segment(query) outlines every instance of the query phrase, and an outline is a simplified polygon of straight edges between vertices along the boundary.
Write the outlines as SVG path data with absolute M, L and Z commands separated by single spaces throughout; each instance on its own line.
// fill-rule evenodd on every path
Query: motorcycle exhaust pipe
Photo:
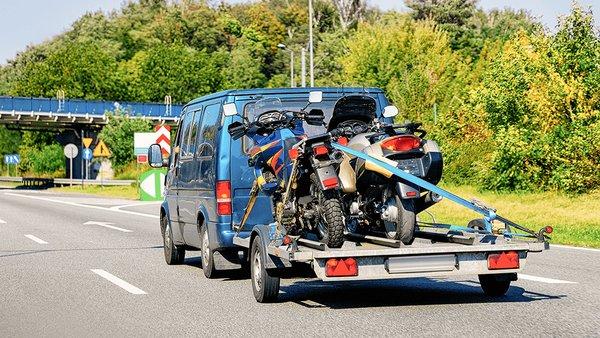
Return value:
M 439 202 L 443 199 L 443 197 L 435 193 L 431 192 L 428 192 L 415 201 L 415 213 L 419 213 Z

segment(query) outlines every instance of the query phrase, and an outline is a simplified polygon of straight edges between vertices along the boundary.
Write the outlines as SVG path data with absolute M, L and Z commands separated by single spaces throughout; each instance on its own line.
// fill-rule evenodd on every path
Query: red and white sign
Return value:
M 137 154 L 137 163 L 142 164 L 148 163 L 147 162 L 147 155 L 143 154 L 139 154 L 138 156 Z
M 159 144 L 162 150 L 163 154 L 163 156 L 167 157 L 170 156 L 171 152 L 170 126 L 166 125 L 157 125 L 155 128 L 156 139 L 156 143 Z

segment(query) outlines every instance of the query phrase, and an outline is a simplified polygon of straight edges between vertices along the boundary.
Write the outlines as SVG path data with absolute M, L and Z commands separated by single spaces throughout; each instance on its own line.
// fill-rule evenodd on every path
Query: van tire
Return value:
M 264 259 L 263 250 L 260 237 L 256 237 L 252 242 L 250 260 L 250 271 L 253 293 L 258 303 L 268 303 L 276 301 L 278 296 L 280 285 L 280 278 L 276 276 L 271 276 L 266 269 Z
M 173 240 L 173 235 L 171 227 L 166 215 L 161 216 L 161 227 L 163 238 L 163 244 L 164 254 L 165 260 L 168 265 L 177 265 L 183 263 L 185 256 L 185 250 L 176 246 Z
M 214 251 L 210 249 L 210 242 L 206 225 L 201 226 L 200 235 L 201 253 L 202 269 L 204 274 L 206 278 L 212 279 L 217 277 L 217 271 L 215 267 L 214 256 Z

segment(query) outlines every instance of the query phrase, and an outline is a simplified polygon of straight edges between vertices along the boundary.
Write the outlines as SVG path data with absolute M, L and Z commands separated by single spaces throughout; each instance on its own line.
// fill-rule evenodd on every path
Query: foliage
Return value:
M 38 175 L 47 175 L 51 177 L 59 177 L 64 175 L 65 169 L 65 159 L 62 146 L 56 143 L 42 146 L 39 151 L 33 151 L 29 157 L 32 171 Z
M 130 163 L 134 158 L 134 133 L 139 132 L 150 132 L 152 128 L 149 121 L 141 119 L 124 118 L 123 112 L 118 111 L 109 115 L 108 122 L 99 134 L 99 138 L 103 140 L 109 148 L 111 152 L 111 161 L 115 169 L 118 170 Z

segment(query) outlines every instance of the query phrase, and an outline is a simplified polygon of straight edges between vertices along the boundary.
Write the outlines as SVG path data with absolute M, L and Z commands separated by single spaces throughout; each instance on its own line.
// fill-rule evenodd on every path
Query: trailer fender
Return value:
M 268 254 L 268 248 L 272 240 L 271 231 L 272 225 L 268 224 L 262 225 L 257 225 L 253 228 L 251 236 L 249 248 L 251 249 L 254 241 L 256 240 L 260 241 L 263 248 L 262 252 L 263 258 L 263 262 L 265 262 L 265 267 L 267 270 L 274 269 L 281 269 L 291 267 L 291 263 L 289 261 L 285 261 L 278 257 Z

